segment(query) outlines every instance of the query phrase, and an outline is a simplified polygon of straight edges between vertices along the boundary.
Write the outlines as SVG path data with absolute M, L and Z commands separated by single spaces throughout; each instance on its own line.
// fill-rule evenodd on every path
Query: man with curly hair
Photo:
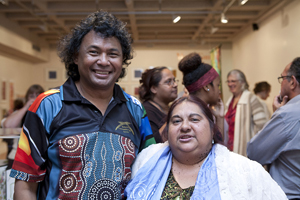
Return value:
M 300 111 L 300 57 L 297 57 L 289 64 L 285 68 L 278 80 L 281 85 L 281 90 L 280 94 L 274 98 L 273 107 L 274 112 L 269 122 L 266 123 L 262 130 L 253 137 L 248 144 L 247 150 L 247 154 L 249 158 L 258 162 L 264 165 L 269 165 L 270 167 L 269 171 L 271 176 L 283 190 L 290 200 L 300 200 L 300 119 L 299 115 Z
M 65 66 L 70 77 L 63 85 L 58 88 L 48 91 L 39 96 L 29 109 L 23 127 L 17 152 L 10 176 L 16 178 L 14 199 L 120 199 L 124 198 L 124 190 L 131 176 L 131 166 L 138 152 L 151 144 L 155 143 L 147 116 L 139 101 L 132 96 L 125 93 L 116 82 L 125 75 L 125 66 L 129 65 L 132 58 L 132 40 L 123 23 L 111 14 L 102 11 L 93 13 L 76 25 L 70 34 L 61 39 L 58 49 L 59 55 Z

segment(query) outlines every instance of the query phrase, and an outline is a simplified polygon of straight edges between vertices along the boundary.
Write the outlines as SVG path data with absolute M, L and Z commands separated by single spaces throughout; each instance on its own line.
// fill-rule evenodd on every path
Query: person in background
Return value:
M 265 114 L 263 106 L 256 96 L 248 90 L 249 86 L 245 76 L 243 72 L 239 70 L 235 69 L 229 72 L 227 76 L 227 84 L 232 95 L 228 100 L 226 104 L 227 111 L 225 117 L 226 120 L 229 126 L 228 135 L 229 137 L 228 142 L 228 146 L 229 150 L 233 151 L 246 157 L 246 150 L 247 142 L 260 130 L 268 120 L 268 116 Z
M 281 84 L 281 93 L 273 99 L 273 110 L 274 112 L 271 118 L 259 133 L 250 140 L 247 147 L 247 154 L 249 158 L 258 162 L 264 165 L 269 165 L 269 172 L 271 176 L 281 187 L 290 200 L 300 200 L 300 121 L 300 57 L 298 57 L 286 66 L 277 81 Z
M 16 110 L 1 122 L 3 128 L 17 128 L 22 127 L 23 121 L 24 123 L 25 114 L 26 114 L 28 109 L 37 97 L 40 94 L 44 92 L 44 91 L 43 87 L 37 84 L 33 84 L 35 85 L 30 86 L 27 91 L 25 97 L 25 105 L 21 108 Z
M 260 164 L 245 157 L 231 152 L 223 145 L 217 134 L 219 130 L 214 122 L 213 115 L 205 102 L 192 95 L 176 100 L 171 106 L 167 118 L 167 132 L 168 142 L 152 145 L 141 152 L 138 156 L 132 168 L 132 179 L 125 189 L 125 194 L 128 200 L 136 199 L 155 200 L 175 200 L 173 199 L 187 200 L 191 199 L 196 200 L 200 199 L 207 200 L 235 200 L 245 199 L 262 200 L 283 200 L 287 199 L 283 191 L 264 169 Z
M 23 105 L 23 101 L 19 99 L 15 100 L 14 103 L 14 112 L 7 117 L 2 120 L 0 125 L 4 128 L 21 128 L 25 118 L 27 111 L 38 95 L 44 92 L 44 91 L 43 87 L 37 84 L 33 84 L 35 85 L 30 86 L 27 91 L 25 95 L 25 105 Z M 6 139 L 5 142 L 7 142 L 8 148 L 7 156 L 8 162 L 7 169 L 10 169 L 12 166 L 16 152 L 18 143 L 18 139 Z
M 255 84 L 255 88 L 253 90 L 255 94 L 258 98 L 264 107 L 264 110 L 266 114 L 270 119 L 271 115 L 271 114 L 268 108 L 266 103 L 265 102 L 266 99 L 268 98 L 271 91 L 271 85 L 265 81 L 261 82 L 259 82 Z
M 161 143 L 166 140 L 161 135 L 165 126 L 166 115 L 169 109 L 169 104 L 177 98 L 177 87 L 178 85 L 172 72 L 166 67 L 157 67 L 155 68 L 146 70 L 142 75 L 140 82 L 141 86 L 139 88 L 139 97 L 143 103 L 142 103 L 147 113 L 155 139 L 157 143 Z
M 18 148 L 10 176 L 16 179 L 15 185 L 14 200 L 52 199 L 123 199 L 123 192 L 131 175 L 131 168 L 136 156 L 142 149 L 155 142 L 148 119 L 140 102 L 132 96 L 124 92 L 116 82 L 125 76 L 125 67 L 129 65 L 132 58 L 132 39 L 126 29 L 127 25 L 108 12 L 98 11 L 91 14 L 77 24 L 70 33 L 61 39 L 58 48 L 58 53 L 66 68 L 69 77 L 63 85 L 55 89 L 50 90 L 40 95 L 30 107 L 27 113 L 21 134 Z
M 196 96 L 207 104 L 210 108 L 214 115 L 216 119 L 216 123 L 220 130 L 223 138 L 226 143 L 228 137 L 227 134 L 228 126 L 224 118 L 224 106 L 223 102 L 220 97 L 220 88 L 219 90 L 220 82 L 220 76 L 212 66 L 208 64 L 202 62 L 200 55 L 196 53 L 191 53 L 186 56 L 182 58 L 178 65 L 179 70 L 183 73 L 183 83 L 190 95 Z

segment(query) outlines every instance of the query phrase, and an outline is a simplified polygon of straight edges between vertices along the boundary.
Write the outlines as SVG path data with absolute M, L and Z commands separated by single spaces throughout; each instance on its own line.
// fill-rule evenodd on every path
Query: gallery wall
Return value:
M 259 23 L 259 30 L 253 31 L 251 27 L 239 34 L 233 42 L 232 53 L 233 67 L 242 70 L 246 75 L 250 86 L 250 90 L 253 90 L 255 83 L 261 81 L 266 81 L 270 83 L 272 87 L 270 96 L 267 100 L 270 111 L 273 97 L 279 93 L 280 85 L 277 80 L 286 65 L 290 63 L 295 57 L 300 56 L 300 28 L 299 24 L 300 18 L 300 1 L 289 1 L 291 2 L 282 9 L 271 15 L 270 17 Z
M 135 90 L 139 85 L 140 77 L 134 75 L 140 74 L 137 72 L 143 72 L 147 69 L 152 67 L 165 66 L 171 70 L 175 70 L 176 77 L 179 81 L 178 89 L 179 93 L 183 88 L 182 81 L 182 73 L 178 69 L 178 63 L 181 58 L 192 52 L 196 52 L 200 54 L 203 58 L 203 62 L 211 63 L 210 56 L 210 49 L 194 49 L 184 50 L 178 49 L 172 50 L 168 49 L 162 50 L 154 49 L 148 48 L 150 49 L 134 49 L 134 56 L 130 64 L 127 68 L 126 72 L 126 76 L 117 83 L 128 93 L 132 95 L 137 96 Z M 58 57 L 55 49 L 51 49 L 49 62 L 40 64 L 36 64 L 35 66 L 43 69 L 44 73 L 43 75 L 45 78 L 42 83 L 45 87 L 47 89 L 60 85 L 66 80 L 64 65 L 60 61 Z M 222 69 L 224 71 L 223 76 L 229 71 L 227 70 L 232 68 L 231 46 L 226 45 L 221 51 Z M 57 74 L 57 78 L 53 79 L 47 78 L 49 71 L 55 71 Z

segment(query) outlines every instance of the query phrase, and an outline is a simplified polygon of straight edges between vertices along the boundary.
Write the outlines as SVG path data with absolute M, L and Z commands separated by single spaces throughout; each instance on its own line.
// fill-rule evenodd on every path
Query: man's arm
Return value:
M 14 112 L 6 118 L 6 119 L 3 123 L 3 127 L 6 128 L 17 128 L 22 126 L 22 120 L 26 113 L 29 108 L 34 101 L 36 99 L 29 99 L 29 101 L 20 109 Z
M 15 181 L 14 194 L 14 200 L 36 200 L 37 198 L 37 194 L 36 196 L 37 191 L 38 183 L 34 182 L 28 182 L 16 179 Z
M 247 156 L 251 159 L 256 161 L 262 164 L 269 164 L 273 162 L 279 155 L 284 147 L 288 138 L 288 132 L 290 129 L 288 128 L 289 124 L 286 124 L 282 116 L 275 113 L 270 120 L 264 127 L 261 131 L 256 134 L 248 143 L 247 148 Z

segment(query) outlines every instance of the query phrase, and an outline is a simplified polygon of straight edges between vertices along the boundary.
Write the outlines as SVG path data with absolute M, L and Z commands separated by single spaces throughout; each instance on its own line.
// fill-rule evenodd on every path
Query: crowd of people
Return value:
M 178 64 L 178 68 L 183 74 L 182 82 L 187 92 L 178 98 L 178 81 L 170 69 L 164 66 L 146 70 L 141 77 L 139 91 L 139 100 L 123 91 L 117 82 L 126 75 L 125 71 L 132 58 L 132 39 L 126 28 L 124 23 L 108 12 L 97 11 L 78 23 L 70 33 L 61 39 L 58 48 L 58 55 L 65 64 L 69 77 L 65 83 L 57 88 L 44 92 L 42 88 L 33 92 L 27 97 L 24 107 L 17 110 L 2 122 L 2 127 L 22 127 L 20 137 L 10 175 L 16 180 L 14 198 L 18 200 L 35 199 L 179 199 L 217 199 L 294 200 L 300 199 L 300 122 L 298 115 L 300 111 L 300 57 L 295 59 L 285 67 L 278 80 L 281 85 L 281 93 L 273 99 L 273 116 L 264 102 L 268 97 L 272 87 L 266 82 L 256 83 L 253 94 L 249 89 L 249 84 L 244 73 L 236 68 L 228 73 L 226 82 L 229 90 L 232 94 L 225 105 L 220 96 L 220 75 L 211 65 L 204 63 L 198 53 L 187 54 Z M 267 165 L 267 171 L 262 167 Z

